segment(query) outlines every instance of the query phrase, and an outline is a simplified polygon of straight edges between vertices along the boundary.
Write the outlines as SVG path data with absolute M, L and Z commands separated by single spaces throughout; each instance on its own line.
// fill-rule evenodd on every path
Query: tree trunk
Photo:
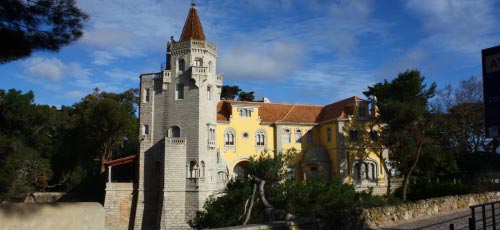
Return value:
M 387 184 L 386 195 L 390 195 L 391 191 L 391 180 L 392 174 L 383 155 L 383 151 L 385 150 L 380 150 L 381 152 L 377 154 L 380 160 L 380 162 L 385 173 L 386 173 L 387 178 Z
M 244 220 L 243 226 L 246 226 L 251 216 L 251 214 L 254 202 L 256 189 L 256 185 L 254 182 L 253 186 L 253 190 L 251 198 L 250 203 L 247 214 L 246 215 L 245 222 Z
M 408 171 L 404 176 L 403 185 L 403 199 L 406 203 L 407 199 L 407 196 L 406 191 L 407 193 L 407 188 L 408 182 L 412 172 L 416 166 L 418 162 L 419 158 L 423 145 L 424 144 L 419 144 L 417 148 L 416 154 L 416 158 L 415 160 Z
M 391 180 L 392 176 L 390 170 L 386 170 L 387 180 L 387 186 L 386 195 L 390 195 L 391 193 Z
M 100 170 L 100 174 L 101 174 L 105 173 L 106 169 L 105 164 L 104 164 L 106 159 L 107 153 L 108 155 L 107 150 L 108 152 L 107 144 L 104 144 L 103 147 L 103 151 L 101 153 L 100 165 L 101 164 Z

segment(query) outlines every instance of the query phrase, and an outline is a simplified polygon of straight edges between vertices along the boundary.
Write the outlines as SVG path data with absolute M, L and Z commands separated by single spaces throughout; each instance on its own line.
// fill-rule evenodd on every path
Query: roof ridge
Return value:
M 295 107 L 295 105 L 293 105 L 291 109 L 282 117 L 284 118 L 282 118 L 278 121 L 282 121 L 289 115 L 287 114 L 291 114 L 290 113 Z
M 236 102 L 237 103 L 247 103 L 264 104 L 282 105 L 301 106 L 311 106 L 320 107 L 324 107 L 324 105 L 305 104 L 301 104 L 283 103 L 270 102 L 254 101 L 243 101 L 225 100 L 220 100 L 222 101 L 230 103 Z

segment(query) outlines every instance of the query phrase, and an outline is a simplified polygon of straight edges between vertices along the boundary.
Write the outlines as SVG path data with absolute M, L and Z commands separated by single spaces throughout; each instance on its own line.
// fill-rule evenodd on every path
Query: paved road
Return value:
M 455 230 L 468 230 L 468 218 L 471 217 L 471 211 L 468 207 L 464 209 L 460 209 L 450 212 L 445 213 L 430 217 L 424 218 L 418 218 L 413 220 L 398 224 L 389 226 L 381 226 L 380 229 L 393 230 L 450 230 L 450 224 L 453 224 Z M 487 229 L 492 229 L 491 216 L 491 208 L 486 208 Z M 482 229 L 482 223 L 480 220 L 476 225 L 476 229 Z M 476 213 L 476 218 L 481 219 L 480 213 Z M 500 229 L 500 223 L 497 219 L 497 229 Z M 499 212 L 497 206 L 495 209 L 497 214 Z M 500 219 L 496 213 L 496 218 Z M 475 211 L 478 212 L 479 210 Z

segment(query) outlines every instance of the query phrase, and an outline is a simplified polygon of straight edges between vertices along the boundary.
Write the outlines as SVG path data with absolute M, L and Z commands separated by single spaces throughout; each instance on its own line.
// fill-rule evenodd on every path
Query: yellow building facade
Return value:
M 245 176 L 245 164 L 250 157 L 258 157 L 265 152 L 275 154 L 282 154 L 292 150 L 296 151 L 294 165 L 289 166 L 290 177 L 300 181 L 318 177 L 326 179 L 339 178 L 346 183 L 352 184 L 359 190 L 363 190 L 369 187 L 382 188 L 386 183 L 385 171 L 380 160 L 381 156 L 387 158 L 387 150 L 381 147 L 378 136 L 380 127 L 373 123 L 374 110 L 370 106 L 369 102 L 357 97 L 351 97 L 325 106 L 261 102 L 219 101 L 217 108 L 217 116 L 216 141 L 218 160 L 224 167 L 218 167 L 218 181 L 224 182 L 231 178 Z

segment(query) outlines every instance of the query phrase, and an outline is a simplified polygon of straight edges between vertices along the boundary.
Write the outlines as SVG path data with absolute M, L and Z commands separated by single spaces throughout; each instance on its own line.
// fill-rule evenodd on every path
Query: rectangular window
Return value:
M 248 118 L 251 117 L 252 111 L 252 109 L 240 109 L 239 111 L 240 117 Z
M 150 89 L 148 88 L 144 90 L 143 102 L 147 103 L 148 102 L 150 101 Z
M 211 100 L 211 87 L 209 86 L 207 86 L 207 100 Z
M 148 135 L 149 133 L 149 125 L 144 125 L 143 128 L 143 133 L 144 135 Z
M 332 131 L 330 127 L 328 127 L 327 130 L 327 141 L 329 144 L 332 140 Z
M 177 84 L 176 89 L 176 99 L 184 99 L 184 84 Z
M 302 133 L 300 129 L 298 129 L 297 131 L 296 129 L 295 135 L 296 143 L 301 143 Z
M 283 140 L 285 144 L 290 144 L 291 142 L 291 134 L 289 129 L 286 129 L 283 135 Z

